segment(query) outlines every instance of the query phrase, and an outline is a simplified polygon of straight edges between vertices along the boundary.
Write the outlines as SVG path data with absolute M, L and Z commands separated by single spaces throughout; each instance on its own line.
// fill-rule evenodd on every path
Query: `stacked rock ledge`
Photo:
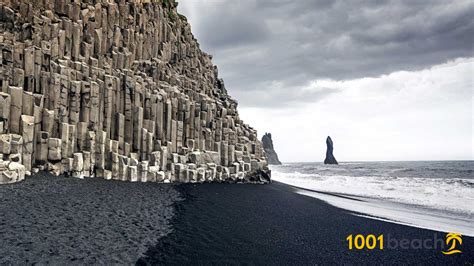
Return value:
M 184 16 L 178 14 L 173 0 L 121 0 L 27 0 L 23 1 L 1 0 L 0 8 L 0 184 L 18 182 L 33 172 L 43 170 L 58 175 L 64 174 L 79 178 L 92 177 L 139 182 L 248 182 L 265 183 L 271 181 L 266 157 L 256 131 L 239 118 L 236 101 L 227 94 L 223 80 L 218 78 L 218 69 L 212 63 L 212 56 L 201 51 Z

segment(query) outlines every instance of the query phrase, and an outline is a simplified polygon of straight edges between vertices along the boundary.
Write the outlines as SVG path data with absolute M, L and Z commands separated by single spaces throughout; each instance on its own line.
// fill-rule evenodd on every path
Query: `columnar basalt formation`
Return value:
M 333 142 L 329 135 L 326 140 L 327 147 L 326 156 L 325 161 L 324 159 L 324 164 L 338 164 L 338 163 L 333 154 Z
M 242 122 L 237 111 L 237 102 L 229 96 L 209 55 L 201 51 L 184 16 L 178 14 L 174 0 L 71 0 L 0 0 L 0 184 L 21 181 L 26 174 L 39 170 L 47 170 L 57 175 L 66 174 L 76 177 L 96 177 L 134 181 L 171 182 L 238 181 L 268 182 L 269 176 L 265 154 L 254 129 Z
M 281 163 L 278 158 L 278 156 L 274 148 L 271 133 L 265 133 L 265 134 L 262 138 L 262 142 L 263 148 L 266 154 L 268 162 L 268 164 L 273 165 L 281 165 Z

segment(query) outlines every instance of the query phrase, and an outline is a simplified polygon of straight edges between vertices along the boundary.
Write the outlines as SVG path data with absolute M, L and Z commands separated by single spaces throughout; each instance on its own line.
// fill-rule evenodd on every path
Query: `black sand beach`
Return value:
M 146 183 L 135 183 L 94 179 L 81 180 L 72 178 L 54 177 L 42 173 L 17 184 L 0 186 L 0 231 L 2 243 L 0 250 L 0 264 L 64 264 L 72 262 L 78 264 L 247 264 L 292 264 L 300 265 L 341 263 L 345 262 L 362 264 L 373 263 L 473 264 L 474 238 L 463 237 L 462 254 L 448 256 L 441 254 L 441 249 L 420 249 L 348 250 L 346 238 L 349 234 L 383 234 L 394 239 L 445 239 L 445 234 L 356 216 L 313 198 L 296 194 L 292 187 L 277 182 L 267 185 L 233 184 L 191 184 L 173 185 Z
M 293 188 L 282 183 L 274 182 L 269 185 L 259 185 L 203 184 L 199 185 L 185 184 L 179 186 L 179 190 L 187 199 L 177 204 L 178 213 L 173 222 L 174 231 L 162 239 L 157 245 L 146 252 L 146 256 L 140 259 L 138 264 L 251 264 L 282 265 L 337 264 L 345 263 L 368 264 L 378 263 L 391 264 L 407 263 L 438 264 L 472 264 L 474 260 L 474 238 L 463 237 L 462 254 L 448 256 L 441 254 L 441 249 L 420 249 L 348 250 L 346 238 L 349 234 L 373 234 L 396 239 L 434 239 L 435 236 L 444 241 L 445 233 L 437 232 L 355 216 L 343 210 L 333 207 L 318 199 L 296 194 Z
M 180 196 L 172 186 L 163 184 L 135 183 L 97 179 L 81 179 L 61 177 L 55 177 L 46 173 L 39 173 L 19 183 L 0 186 L 0 265 L 11 264 L 15 265 L 34 264 L 93 264 L 133 264 L 150 244 L 156 243 L 159 238 L 171 231 L 169 221 L 173 214 L 173 204 Z

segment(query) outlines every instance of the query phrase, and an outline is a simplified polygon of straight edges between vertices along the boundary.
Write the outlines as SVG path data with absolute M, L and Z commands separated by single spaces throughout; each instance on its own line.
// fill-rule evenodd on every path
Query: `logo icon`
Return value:
M 450 255 L 458 253 L 462 253 L 461 250 L 457 249 L 456 246 L 457 244 L 462 245 L 462 235 L 459 233 L 448 233 L 446 236 L 446 245 L 449 247 L 447 251 L 442 251 L 442 253 L 446 255 Z

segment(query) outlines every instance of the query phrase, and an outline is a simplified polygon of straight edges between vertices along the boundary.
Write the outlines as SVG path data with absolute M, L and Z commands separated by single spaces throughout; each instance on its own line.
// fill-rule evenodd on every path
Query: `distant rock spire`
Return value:
M 266 134 L 262 137 L 262 141 L 263 147 L 267 156 L 267 158 L 268 164 L 273 165 L 281 165 L 281 163 L 278 158 L 278 156 L 274 149 L 273 144 L 271 133 L 264 133 Z
M 330 136 L 328 136 L 326 140 L 327 147 L 326 156 L 325 161 L 324 159 L 324 164 L 338 164 L 338 163 L 333 154 L 333 142 Z

